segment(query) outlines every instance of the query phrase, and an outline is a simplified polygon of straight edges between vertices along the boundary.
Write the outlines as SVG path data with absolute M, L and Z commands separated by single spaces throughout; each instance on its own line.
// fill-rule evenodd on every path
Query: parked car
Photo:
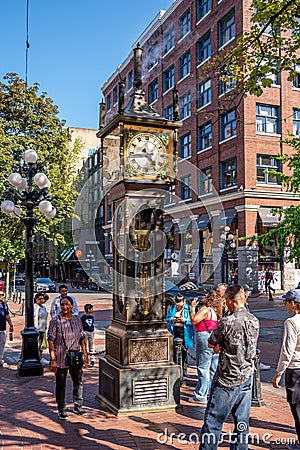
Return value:
M 10 281 L 12 285 L 15 283 L 15 285 L 24 285 L 25 283 L 25 277 L 22 275 L 17 275 L 14 277 L 12 277 Z
M 112 278 L 110 274 L 99 273 L 93 272 L 90 277 L 89 288 L 92 289 L 110 291 L 108 292 L 112 291 L 113 281 L 112 283 Z
M 190 303 L 195 297 L 199 297 L 198 307 L 203 304 L 203 299 L 206 295 L 206 291 L 202 287 L 198 288 L 193 282 L 188 282 L 183 284 L 179 286 L 175 284 L 168 280 L 165 280 L 165 290 L 166 306 L 168 307 L 169 305 L 174 303 L 174 299 L 179 293 L 182 294 L 185 299 Z
M 54 281 L 53 281 L 49 278 L 36 278 L 34 281 L 34 291 L 37 292 L 56 292 L 56 285 Z

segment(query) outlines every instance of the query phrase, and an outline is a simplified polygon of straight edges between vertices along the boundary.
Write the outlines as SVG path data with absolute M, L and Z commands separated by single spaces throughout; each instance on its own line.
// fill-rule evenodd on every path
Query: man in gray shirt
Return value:
M 230 449 L 248 450 L 248 442 L 249 420 L 252 392 L 252 379 L 254 368 L 254 360 L 256 356 L 256 348 L 259 332 L 259 322 L 245 307 L 245 299 L 243 287 L 239 285 L 234 285 L 227 288 L 225 294 L 226 302 L 229 312 L 220 322 L 209 338 L 209 347 L 214 348 L 215 352 L 220 354 L 217 370 L 214 377 L 205 415 L 204 423 L 201 432 L 201 439 L 200 450 L 217 450 L 223 423 L 231 412 L 235 426 L 234 432 L 230 437 L 232 441 Z

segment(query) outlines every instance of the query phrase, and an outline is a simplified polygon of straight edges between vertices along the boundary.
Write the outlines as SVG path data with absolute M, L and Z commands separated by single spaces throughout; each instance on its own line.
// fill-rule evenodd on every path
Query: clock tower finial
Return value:
M 135 49 L 134 50 L 133 65 L 134 63 L 134 78 L 133 85 L 135 89 L 136 90 L 140 89 L 142 85 L 142 53 L 143 51 L 138 42 L 137 45 Z

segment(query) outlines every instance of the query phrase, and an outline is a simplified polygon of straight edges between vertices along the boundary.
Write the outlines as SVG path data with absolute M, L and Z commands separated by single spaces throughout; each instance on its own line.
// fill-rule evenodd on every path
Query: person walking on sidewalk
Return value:
M 295 445 L 289 444 L 287 446 L 290 450 L 294 449 L 300 450 L 300 291 L 295 289 L 294 289 L 287 292 L 283 297 L 287 312 L 292 316 L 284 321 L 284 331 L 279 360 L 277 366 L 276 372 L 272 381 L 273 388 L 279 388 L 279 383 L 284 372 L 285 372 L 285 385 L 287 397 L 287 401 L 294 419 L 298 441 Z
M 191 320 L 195 328 L 196 364 L 197 368 L 198 380 L 193 397 L 189 398 L 189 402 L 196 403 L 200 406 L 206 406 L 207 402 L 207 396 L 212 383 L 213 377 L 216 371 L 218 363 L 218 354 L 214 353 L 213 349 L 208 347 L 208 340 L 212 331 L 217 327 L 219 321 L 222 317 L 222 297 L 215 291 L 211 291 L 204 297 L 204 305 L 196 313 L 195 310 L 197 305 L 198 299 L 196 298 L 192 301 Z
M 88 352 L 90 356 L 90 367 L 94 367 L 95 362 L 95 358 L 94 353 L 95 353 L 94 338 L 94 326 L 93 305 L 91 304 L 85 304 L 84 307 L 85 314 L 82 315 L 80 319 L 81 319 L 83 330 L 83 332 L 86 338 L 87 348 L 88 346 Z
M 68 289 L 67 285 L 63 284 L 62 283 L 59 287 L 59 295 L 54 298 L 51 305 L 50 310 L 50 315 L 52 319 L 53 319 L 58 316 L 61 312 L 60 302 L 62 297 L 64 297 L 68 295 L 72 298 L 73 302 L 73 305 L 72 312 L 74 316 L 78 316 L 79 312 L 78 305 L 76 301 L 75 297 L 68 294 Z
M 43 350 L 41 348 L 44 338 L 44 334 L 46 333 L 48 313 L 45 306 L 44 305 L 44 297 L 43 293 L 37 293 L 34 297 L 34 326 L 37 331 L 38 331 L 39 335 L 38 339 L 40 354 L 41 361 L 43 365 L 47 364 L 48 362 L 47 360 L 42 358 L 42 354 Z
M 273 275 L 272 271 L 268 268 L 267 267 L 265 274 L 265 290 L 269 297 L 269 301 L 273 301 L 273 298 L 272 293 L 275 293 L 275 289 L 271 286 L 271 282 L 273 281 Z
M 229 313 L 224 316 L 208 339 L 209 346 L 220 355 L 217 370 L 214 377 L 202 428 L 200 446 L 200 450 L 217 450 L 223 423 L 231 412 L 234 422 L 234 432 L 231 436 L 233 440 L 230 449 L 248 450 L 247 440 L 249 429 L 249 419 L 252 394 L 252 381 L 254 369 L 254 362 L 256 355 L 256 348 L 259 332 L 259 321 L 245 307 L 245 299 L 243 287 L 237 284 L 226 288 L 225 296 Z
M 10 325 L 9 331 L 11 333 L 13 333 L 13 326 L 9 312 L 9 310 L 7 304 L 4 300 L 4 291 L 1 290 L 0 293 L 0 366 L 4 367 L 8 365 L 4 361 L 4 352 L 6 341 L 6 322 Z
M 88 357 L 85 340 L 80 319 L 72 314 L 73 300 L 71 296 L 66 296 L 61 298 L 60 302 L 61 312 L 58 316 L 51 320 L 48 332 L 48 340 L 50 357 L 51 371 L 55 373 L 56 379 L 56 400 L 58 408 L 58 417 L 64 420 L 68 419 L 68 415 L 66 411 L 65 395 L 66 387 L 66 378 L 69 370 L 73 385 L 73 390 L 74 412 L 79 415 L 85 415 L 86 411 L 82 408 L 83 402 L 83 372 L 81 366 L 72 365 L 68 366 L 66 363 L 66 355 L 68 350 L 79 351 L 81 346 L 84 356 L 84 364 L 88 366 Z

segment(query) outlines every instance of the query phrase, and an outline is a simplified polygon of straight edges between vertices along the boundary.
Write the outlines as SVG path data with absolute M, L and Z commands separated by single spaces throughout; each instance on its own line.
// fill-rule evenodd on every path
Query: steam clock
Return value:
M 173 91 L 174 120 L 170 121 L 160 116 L 146 103 L 144 93 L 141 86 L 142 51 L 138 44 L 134 51 L 134 90 L 128 106 L 124 109 L 124 84 L 119 82 L 119 113 L 103 127 L 101 118 L 98 136 L 101 140 L 101 149 L 103 184 L 103 191 L 110 196 L 112 207 L 113 276 L 113 321 L 106 331 L 106 355 L 99 360 L 99 392 L 96 398 L 117 414 L 143 410 L 153 411 L 173 408 L 180 404 L 179 390 L 180 386 L 180 367 L 173 363 L 173 338 L 167 329 L 165 319 L 164 272 L 164 254 L 165 242 L 163 212 L 165 193 L 175 181 L 177 130 L 181 126 L 177 116 L 178 107 L 177 90 Z

